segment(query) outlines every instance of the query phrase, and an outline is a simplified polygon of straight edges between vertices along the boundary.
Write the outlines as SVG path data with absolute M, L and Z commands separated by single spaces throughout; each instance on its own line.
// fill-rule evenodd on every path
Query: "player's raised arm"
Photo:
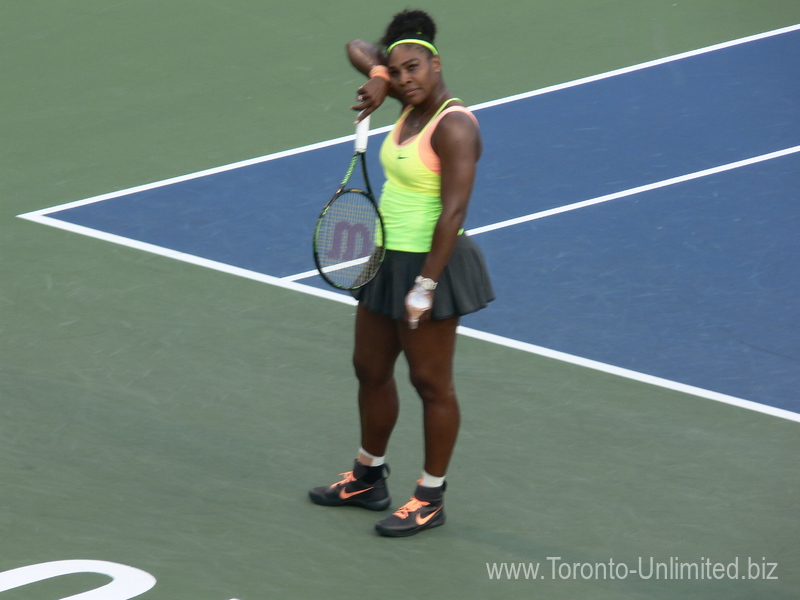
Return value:
M 368 80 L 356 91 L 357 103 L 351 106 L 352 109 L 360 112 L 357 122 L 373 113 L 376 109 L 382 105 L 388 95 L 394 96 L 391 91 L 391 83 L 388 69 L 385 63 L 385 57 L 381 49 L 376 45 L 357 38 L 347 43 L 346 48 L 351 64 L 360 72 L 367 76 Z

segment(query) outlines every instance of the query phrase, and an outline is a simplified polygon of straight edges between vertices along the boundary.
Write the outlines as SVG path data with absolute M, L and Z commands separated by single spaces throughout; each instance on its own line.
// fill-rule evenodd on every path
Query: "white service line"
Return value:
M 468 231 L 469 235 L 475 235 L 575 210 L 678 184 L 737 169 L 800 152 L 800 145 L 719 166 L 676 177 L 587 200 L 574 203 L 476 228 Z

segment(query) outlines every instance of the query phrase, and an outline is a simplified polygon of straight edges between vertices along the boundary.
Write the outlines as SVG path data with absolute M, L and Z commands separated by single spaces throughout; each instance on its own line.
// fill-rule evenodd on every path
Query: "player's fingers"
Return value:
M 362 102 L 362 103 L 350 106 L 352 110 L 355 110 L 361 112 L 354 123 L 358 123 L 371 114 L 375 111 L 377 107 L 373 106 L 366 102 Z
M 389 87 L 385 81 L 379 78 L 375 78 L 366 82 L 357 90 L 356 95 L 357 103 L 350 108 L 365 113 L 356 121 L 358 122 L 379 108 L 385 100 L 389 91 Z

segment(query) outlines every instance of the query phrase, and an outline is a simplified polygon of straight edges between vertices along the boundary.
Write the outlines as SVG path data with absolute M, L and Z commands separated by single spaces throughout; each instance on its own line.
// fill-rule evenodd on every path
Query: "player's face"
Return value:
M 402 100 L 405 105 L 418 105 L 424 103 L 430 96 L 440 82 L 440 62 L 438 57 L 432 56 L 420 46 L 413 44 L 401 44 L 392 51 L 388 60 L 388 65 L 392 86 Z

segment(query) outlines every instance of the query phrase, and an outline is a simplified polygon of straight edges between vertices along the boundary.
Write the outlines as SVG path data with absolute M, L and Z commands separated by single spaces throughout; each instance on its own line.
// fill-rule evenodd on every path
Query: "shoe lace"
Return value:
M 406 518 L 412 513 L 417 511 L 423 507 L 429 505 L 429 502 L 422 501 L 412 496 L 410 500 L 404 505 L 397 510 L 394 515 L 402 519 Z
M 356 481 L 353 471 L 350 471 L 339 474 L 344 478 L 329 487 L 334 488 L 341 485 L 345 485 L 350 482 Z

